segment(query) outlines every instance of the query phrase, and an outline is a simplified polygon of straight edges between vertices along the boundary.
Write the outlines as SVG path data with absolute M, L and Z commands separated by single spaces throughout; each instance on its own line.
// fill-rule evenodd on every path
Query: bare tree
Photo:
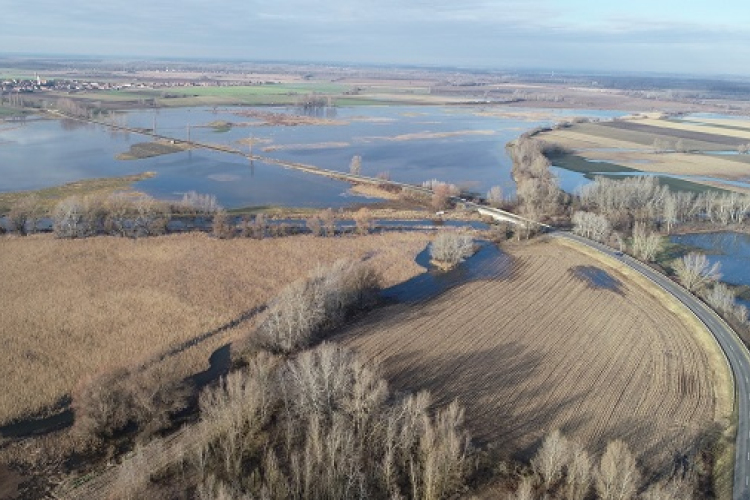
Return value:
M 382 171 L 376 174 L 376 178 L 385 181 L 389 181 L 391 180 L 391 176 L 390 171 L 386 170 L 387 171 Z
M 234 237 L 234 226 L 230 221 L 227 212 L 223 209 L 219 209 L 214 213 L 212 221 L 212 232 L 215 237 L 223 239 Z
M 352 157 L 350 162 L 349 169 L 350 173 L 354 175 L 361 175 L 362 162 L 362 158 L 359 154 Z
M 354 220 L 356 225 L 357 231 L 360 235 L 366 235 L 371 231 L 373 222 L 371 211 L 365 207 L 358 210 L 354 215 Z
M 635 497 L 640 481 L 640 476 L 635 459 L 627 445 L 622 440 L 616 440 L 609 443 L 601 460 L 595 476 L 595 487 L 600 500 L 630 500 Z
M 593 240 L 603 242 L 607 240 L 611 232 L 611 226 L 607 218 L 604 216 L 589 212 L 577 211 L 572 218 L 575 233 Z
M 126 236 L 129 228 L 128 216 L 132 211 L 132 203 L 130 197 L 124 193 L 114 193 L 108 197 L 106 202 L 107 208 L 103 223 L 104 229 L 108 234 L 122 236 Z
M 318 268 L 305 280 L 300 280 L 289 285 L 272 301 L 265 318 L 255 333 L 254 340 L 262 347 L 273 352 L 290 353 L 308 345 L 315 335 L 325 328 L 339 325 L 352 311 L 369 306 L 372 302 L 380 285 L 378 275 L 369 267 L 352 261 L 341 260 L 326 268 Z
M 41 214 L 41 208 L 39 196 L 35 194 L 30 194 L 19 199 L 12 205 L 7 217 L 10 224 L 10 230 L 15 231 L 23 235 L 34 232 L 36 229 L 37 222 Z
M 132 223 L 132 235 L 135 237 L 165 234 L 170 215 L 166 210 L 165 206 L 148 195 L 142 195 L 132 199 L 133 214 L 129 217 Z
M 567 500 L 584 500 L 586 497 L 591 487 L 592 475 L 592 468 L 591 459 L 587 451 L 578 443 L 574 441 L 570 443 L 570 449 L 567 464 L 566 486 Z
M 731 313 L 735 305 L 735 293 L 728 286 L 723 283 L 717 282 L 710 288 L 705 289 L 702 295 L 703 297 L 710 306 L 716 310 L 725 313 Z
M 471 236 L 454 232 L 449 232 L 445 231 L 439 233 L 433 241 L 430 247 L 430 253 L 432 260 L 446 267 L 452 267 L 458 264 L 473 254 L 474 250 L 473 240 Z
M 222 208 L 218 203 L 216 197 L 213 195 L 196 193 L 196 191 L 189 191 L 182 196 L 181 206 L 189 212 L 199 214 L 211 215 Z
M 321 236 L 323 233 L 323 228 L 321 220 L 318 216 L 313 216 L 306 219 L 306 226 L 314 236 Z
M 431 200 L 431 204 L 432 208 L 438 211 L 444 210 L 449 207 L 450 193 L 450 187 L 446 184 L 439 184 L 434 187 L 432 196 Z
M 496 208 L 501 207 L 504 201 L 502 189 L 500 186 L 494 186 L 487 192 L 487 200 L 490 205 Z
M 559 430 L 555 429 L 545 437 L 540 448 L 531 462 L 532 467 L 537 475 L 539 476 L 547 490 L 562 477 L 563 468 L 567 460 L 567 456 L 569 451 L 569 443 Z
M 332 209 L 328 208 L 328 209 L 322 211 L 318 216 L 320 220 L 326 235 L 330 237 L 335 235 L 335 215 Z
M 53 226 L 55 235 L 60 238 L 78 238 L 87 236 L 89 232 L 89 228 L 85 222 L 83 216 L 85 208 L 83 202 L 77 196 L 72 196 L 60 201 L 56 206 L 53 212 Z
M 534 489 L 534 480 L 533 476 L 525 476 L 521 478 L 521 479 L 515 493 L 509 500 L 535 500 Z
M 262 239 L 265 237 L 268 226 L 265 216 L 261 213 L 255 216 L 252 224 L 250 229 L 251 229 L 252 236 L 256 239 Z
M 632 242 L 633 254 L 638 258 L 644 261 L 649 262 L 653 261 L 661 246 L 662 238 L 658 233 L 648 231 L 645 224 L 637 222 L 634 227 L 632 238 Z
M 675 262 L 673 268 L 679 280 L 683 286 L 692 292 L 698 292 L 721 278 L 720 267 L 720 263 L 710 264 L 708 259 L 705 254 L 691 252 Z

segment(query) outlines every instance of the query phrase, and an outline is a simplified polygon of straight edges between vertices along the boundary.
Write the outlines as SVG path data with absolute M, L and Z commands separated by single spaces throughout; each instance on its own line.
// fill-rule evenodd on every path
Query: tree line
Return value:
M 272 301 L 265 319 L 241 342 L 233 346 L 235 367 L 228 375 L 199 393 L 198 419 L 185 434 L 191 436 L 188 445 L 168 449 L 158 433 L 168 426 L 169 417 L 185 407 L 184 388 L 155 373 L 144 377 L 142 369 L 122 370 L 102 378 L 84 381 L 74 394 L 76 417 L 75 432 L 94 447 L 136 429 L 140 436 L 132 457 L 121 465 L 112 493 L 119 498 L 144 498 L 158 491 L 170 491 L 173 496 L 203 499 L 407 498 L 435 500 L 461 492 L 471 468 L 472 446 L 464 425 L 464 411 L 457 402 L 436 408 L 428 392 L 391 394 L 376 365 L 365 361 L 345 347 L 325 342 L 326 335 L 352 315 L 372 306 L 380 285 L 379 277 L 363 262 L 340 261 L 329 267 L 318 268 L 308 277 L 288 286 Z
M 105 195 L 69 196 L 58 202 L 50 212 L 44 209 L 44 200 L 35 194 L 22 197 L 13 203 L 6 217 L 6 227 L 0 226 L 0 232 L 7 231 L 21 235 L 27 235 L 38 231 L 40 221 L 46 218 L 51 219 L 53 232 L 56 237 L 69 239 L 103 235 L 109 235 L 135 238 L 162 235 L 169 231 L 168 223 L 176 218 L 195 217 L 211 223 L 208 227 L 214 236 L 223 239 L 239 237 L 261 239 L 268 237 L 295 234 L 305 230 L 317 236 L 332 236 L 336 234 L 336 214 L 329 208 L 307 218 L 303 229 L 286 222 L 276 223 L 263 214 L 233 217 L 218 203 L 215 196 L 191 191 L 184 194 L 181 200 L 174 202 L 159 201 L 147 195 L 130 193 L 114 193 Z M 364 206 L 352 215 L 358 235 L 372 232 L 374 218 L 370 210 Z

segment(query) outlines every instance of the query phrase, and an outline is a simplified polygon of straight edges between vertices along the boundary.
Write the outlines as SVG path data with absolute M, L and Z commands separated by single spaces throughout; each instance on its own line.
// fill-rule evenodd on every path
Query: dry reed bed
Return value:
M 556 427 L 587 444 L 591 451 L 601 451 L 610 439 L 625 439 L 650 471 L 670 467 L 675 453 L 688 451 L 702 432 L 718 421 L 726 425 L 731 409 L 731 395 L 726 394 L 728 375 L 717 345 L 706 335 L 711 335 L 687 318 L 679 305 L 649 293 L 640 282 L 591 257 L 554 241 L 515 248 L 505 265 L 512 266 L 512 279 L 472 282 L 412 308 L 398 305 L 375 312 L 341 334 L 341 341 L 382 362 L 386 377 L 396 390 L 431 390 L 440 406 L 456 398 L 465 406 L 468 425 L 474 437 L 520 459 L 530 459 L 543 435 Z M 596 266 L 621 283 L 616 290 L 594 287 L 570 271 L 577 266 Z
M 225 325 L 255 307 L 262 306 L 286 284 L 305 275 L 318 264 L 329 264 L 343 257 L 367 260 L 383 274 L 386 285 L 396 284 L 423 271 L 413 260 L 424 247 L 429 236 L 417 233 L 392 233 L 362 237 L 317 238 L 306 236 L 261 240 L 216 240 L 200 233 L 134 240 L 102 236 L 83 240 L 56 240 L 50 235 L 0 238 L 0 267 L 3 271 L 0 290 L 3 305 L 0 323 L 0 380 L 4 381 L 0 399 L 0 424 L 43 410 L 62 398 L 83 377 L 141 361 Z M 169 359 L 169 364 L 182 376 L 207 369 L 210 352 L 250 328 L 244 323 Z

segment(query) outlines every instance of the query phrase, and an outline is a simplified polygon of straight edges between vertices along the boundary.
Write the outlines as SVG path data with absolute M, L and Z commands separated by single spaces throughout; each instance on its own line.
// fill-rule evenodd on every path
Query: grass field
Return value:
M 72 182 L 57 186 L 29 191 L 17 191 L 5 193 L 0 193 L 0 215 L 7 213 L 16 201 L 28 195 L 35 194 L 39 197 L 42 210 L 48 212 L 61 200 L 70 196 L 105 195 L 116 192 L 130 190 L 135 182 L 153 177 L 156 173 L 150 172 L 121 177 L 86 179 Z
M 671 469 L 674 453 L 692 450 L 697 440 L 715 421 L 727 426 L 732 410 L 729 374 L 721 353 L 713 338 L 682 306 L 652 288 L 648 282 L 611 261 L 603 261 L 556 241 L 514 247 L 502 265 L 508 278 L 471 282 L 415 306 L 395 305 L 372 314 L 341 334 L 340 341 L 381 362 L 388 380 L 395 390 L 431 390 L 439 406 L 457 398 L 466 408 L 467 423 L 474 438 L 516 458 L 530 459 L 544 434 L 556 427 L 587 444 L 592 452 L 600 452 L 607 441 L 618 437 L 627 441 L 650 473 Z
M 304 236 L 262 240 L 216 240 L 200 233 L 134 240 L 102 236 L 83 240 L 56 240 L 50 235 L 0 238 L 0 267 L 3 271 L 0 292 L 3 302 L 3 319 L 0 323 L 0 380 L 4 381 L 0 399 L 0 425 L 18 417 L 42 411 L 67 394 L 82 377 L 137 363 L 208 332 L 221 328 L 254 308 L 262 306 L 285 285 L 305 275 L 318 264 L 329 264 L 340 258 L 366 259 L 383 274 L 386 286 L 418 274 L 422 270 L 413 259 L 425 246 L 428 236 L 418 233 L 392 233 L 362 237 L 317 238 Z M 210 353 L 218 347 L 248 331 L 252 318 L 164 361 L 176 378 L 206 370 Z

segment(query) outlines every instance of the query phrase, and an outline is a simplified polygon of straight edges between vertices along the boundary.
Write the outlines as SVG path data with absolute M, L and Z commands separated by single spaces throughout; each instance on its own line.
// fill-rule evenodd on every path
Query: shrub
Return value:
M 187 387 L 180 381 L 174 381 L 158 363 L 151 367 L 122 368 L 94 377 L 82 380 L 74 390 L 73 399 L 73 407 L 75 411 L 75 424 L 74 429 L 79 436 L 95 440 L 111 436 L 123 431 L 130 424 L 135 424 L 143 435 L 148 436 L 165 427 L 169 422 L 169 415 L 185 407 L 188 393 Z
M 7 218 L 10 225 L 10 230 L 15 231 L 23 235 L 35 232 L 37 222 L 40 215 L 40 201 L 38 195 L 32 194 L 19 199 L 12 206 Z
M 53 214 L 53 226 L 54 234 L 59 238 L 80 238 L 90 235 L 91 229 L 84 217 L 85 207 L 81 199 L 75 196 L 71 196 L 61 201 L 55 207 Z
M 473 240 L 471 236 L 454 232 L 440 232 L 430 246 L 430 252 L 432 260 L 445 267 L 452 267 L 458 264 L 473 254 L 474 250 Z
M 226 211 L 222 209 L 214 212 L 212 223 L 212 233 L 215 237 L 223 239 L 232 238 L 234 235 L 234 225 L 230 222 Z
M 360 208 L 354 215 L 354 219 L 358 233 L 362 235 L 366 235 L 371 231 L 373 222 L 372 215 L 369 209 L 365 208 Z
M 338 326 L 352 313 L 373 303 L 380 286 L 379 277 L 372 269 L 362 264 L 344 260 L 340 260 L 328 268 L 318 268 L 309 278 L 295 282 L 284 289 L 271 303 L 265 319 L 256 332 L 254 339 L 263 347 L 273 352 L 290 353 L 308 345 L 315 335 L 323 329 Z

